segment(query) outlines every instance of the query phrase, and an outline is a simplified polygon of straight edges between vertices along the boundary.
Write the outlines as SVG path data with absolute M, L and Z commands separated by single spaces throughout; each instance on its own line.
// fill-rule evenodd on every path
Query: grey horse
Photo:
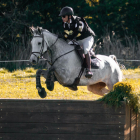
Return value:
M 48 70 L 44 71 L 42 70 L 38 70 L 36 74 L 36 85 L 41 97 L 43 98 L 46 96 L 44 88 L 41 87 L 40 79 L 40 75 L 41 76 L 45 77 L 48 85 L 52 82 L 52 85 L 55 80 L 56 80 L 63 86 L 70 87 L 68 88 L 73 89 L 69 86 L 74 83 L 76 77 L 78 76 L 81 69 L 81 61 L 75 50 L 75 46 L 73 45 L 69 45 L 66 41 L 62 39 L 57 37 L 58 36 L 54 34 L 45 29 L 40 28 L 42 27 L 36 27 L 38 28 L 30 27 L 31 31 L 33 35 L 33 38 L 31 42 L 32 48 L 32 53 L 30 57 L 30 62 L 33 64 L 37 64 L 39 60 L 40 57 L 45 53 L 47 53 L 47 57 L 51 60 L 50 64 L 51 66 Z M 104 55 L 95 55 L 98 59 L 99 64 L 99 68 L 97 69 L 90 69 L 93 73 L 93 77 L 89 79 L 84 76 L 85 70 L 84 71 L 81 76 L 78 86 L 87 86 L 87 89 L 95 94 L 101 95 L 102 96 L 112 90 L 115 83 L 122 81 L 122 73 L 119 66 L 118 65 L 112 58 Z M 49 90 L 53 90 L 53 87 L 52 89 Z

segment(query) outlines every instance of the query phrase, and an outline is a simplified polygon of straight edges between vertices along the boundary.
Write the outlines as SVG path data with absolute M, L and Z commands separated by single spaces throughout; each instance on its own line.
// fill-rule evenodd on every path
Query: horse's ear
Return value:
M 41 34 L 42 34 L 42 27 L 39 27 L 37 26 L 38 33 Z
M 30 31 L 32 34 L 33 36 L 34 34 L 35 28 L 33 27 L 29 27 Z

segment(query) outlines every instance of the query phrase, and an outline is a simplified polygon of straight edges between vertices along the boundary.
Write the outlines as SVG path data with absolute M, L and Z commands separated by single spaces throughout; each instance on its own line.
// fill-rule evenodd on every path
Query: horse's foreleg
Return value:
M 54 88 L 54 81 L 56 81 L 54 74 L 54 72 L 55 68 L 53 67 L 51 67 L 48 71 L 47 75 L 46 82 L 45 82 L 48 90 L 52 91 Z
M 41 75 L 43 70 L 39 69 L 36 73 L 36 87 L 38 91 L 38 95 L 39 94 L 41 98 L 45 98 L 47 94 L 45 90 L 41 85 L 40 78 Z
M 48 70 L 42 70 L 41 76 L 43 76 L 46 80 L 48 75 Z
M 47 94 L 45 91 L 45 89 L 41 86 L 40 77 L 41 76 L 42 76 L 46 79 L 46 83 L 45 81 L 48 90 L 52 91 L 54 88 L 54 81 L 56 81 L 55 76 L 54 78 L 54 73 L 53 73 L 55 69 L 53 68 L 55 67 L 52 67 L 48 70 L 43 70 L 39 69 L 36 73 L 36 87 L 38 90 L 38 92 L 41 98 L 45 98 Z

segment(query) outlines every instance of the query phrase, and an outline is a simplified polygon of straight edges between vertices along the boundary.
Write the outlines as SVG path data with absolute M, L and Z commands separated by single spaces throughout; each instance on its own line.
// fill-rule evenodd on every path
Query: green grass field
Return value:
M 9 72 L 5 69 L 1 68 L 0 71 L 0 98 L 7 98 L 26 99 L 40 99 L 38 92 L 36 89 L 36 80 L 35 78 L 36 70 L 32 68 L 27 68 L 24 70 L 18 70 L 13 72 Z M 79 87 L 78 86 L 78 91 L 72 91 L 67 88 L 62 86 L 57 82 L 55 82 L 55 87 L 53 91 L 51 91 L 51 92 L 46 89 L 45 80 L 42 76 L 41 80 L 42 86 L 45 87 L 45 88 L 47 92 L 47 97 L 44 99 L 68 99 L 87 100 L 95 100 L 101 97 L 101 96 L 94 94 L 88 91 L 86 87 L 83 86 Z M 132 85 L 133 89 L 134 87 L 134 92 L 138 93 L 139 95 L 140 91 L 140 68 L 136 68 L 138 69 L 133 69 L 123 70 L 124 77 L 123 81 L 127 82 Z

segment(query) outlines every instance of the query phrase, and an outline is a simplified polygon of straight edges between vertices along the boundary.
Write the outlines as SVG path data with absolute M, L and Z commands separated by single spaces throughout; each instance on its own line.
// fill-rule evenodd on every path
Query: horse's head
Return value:
M 35 65 L 36 64 L 38 63 L 40 57 L 42 57 L 45 51 L 46 53 L 47 49 L 47 45 L 44 39 L 43 30 L 41 27 L 33 28 L 35 27 L 30 27 L 31 31 L 31 32 L 33 35 L 33 37 L 31 43 L 32 49 L 32 53 L 30 57 L 30 62 Z

